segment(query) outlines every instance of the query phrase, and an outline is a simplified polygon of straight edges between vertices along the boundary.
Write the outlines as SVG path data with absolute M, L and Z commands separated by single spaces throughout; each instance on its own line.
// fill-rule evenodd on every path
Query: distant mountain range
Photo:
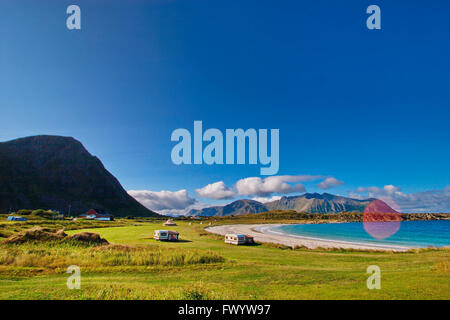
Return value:
M 320 194 L 316 193 L 307 193 L 302 195 L 296 196 L 283 197 L 278 200 L 266 203 L 262 203 L 254 200 L 238 200 L 224 206 L 217 206 L 200 209 L 194 209 L 189 212 L 187 216 L 221 216 L 238 215 L 252 213 L 259 213 L 274 210 L 293 210 L 298 212 L 313 213 L 319 213 L 361 212 L 396 213 L 396 211 L 380 200 L 371 198 L 363 200 L 348 198 L 349 197 L 338 196 L 327 193 Z
M 244 199 L 245 200 L 238 200 L 224 206 L 217 206 L 209 207 L 201 209 L 193 209 L 187 214 L 190 216 L 220 216 L 237 215 L 253 213 L 259 213 L 263 212 L 268 211 L 267 207 L 261 203 L 257 201 Z
M 103 209 L 116 216 L 159 216 L 158 214 L 147 209 L 126 192 L 115 177 L 105 169 L 100 160 L 88 152 L 80 142 L 70 137 L 50 136 L 34 136 L 0 143 L 0 212 L 5 213 L 21 209 L 53 209 L 68 214 L 69 208 L 72 214 L 84 213 L 93 208 Z

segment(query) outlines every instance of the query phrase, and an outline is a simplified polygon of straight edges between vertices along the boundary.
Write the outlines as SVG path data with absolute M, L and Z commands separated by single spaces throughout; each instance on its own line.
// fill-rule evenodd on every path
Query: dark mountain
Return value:
M 213 207 L 209 207 L 201 209 L 192 209 L 188 212 L 187 216 L 202 216 L 206 217 L 213 216 L 222 216 L 223 208 L 223 206 L 211 206 Z
M 214 216 L 237 215 L 251 213 L 257 213 L 274 210 L 293 210 L 298 212 L 313 213 L 328 213 L 351 212 L 364 212 L 368 210 L 374 210 L 380 213 L 393 213 L 397 212 L 381 200 L 375 199 L 370 199 L 362 200 L 333 195 L 326 193 L 322 194 L 314 193 L 308 193 L 298 196 L 283 197 L 279 200 L 266 203 L 262 203 L 252 200 L 239 200 L 231 203 L 225 206 L 220 206 L 210 207 L 198 210 L 191 210 L 188 215 L 209 216 Z
M 267 208 L 261 203 L 257 201 L 244 199 L 245 200 L 238 200 L 224 206 L 217 206 L 200 209 L 194 209 L 190 211 L 188 215 L 193 216 L 193 215 L 204 216 L 221 216 L 236 215 L 252 213 L 259 213 L 267 211 Z
M 84 213 L 92 208 L 104 209 L 117 216 L 156 216 L 159 215 L 147 209 L 139 203 L 126 192 L 115 177 L 105 169 L 100 160 L 88 152 L 80 142 L 70 137 L 50 136 L 34 136 L 0 143 L 0 212 L 22 209 L 53 209 L 67 214 L 70 205 L 72 214 Z

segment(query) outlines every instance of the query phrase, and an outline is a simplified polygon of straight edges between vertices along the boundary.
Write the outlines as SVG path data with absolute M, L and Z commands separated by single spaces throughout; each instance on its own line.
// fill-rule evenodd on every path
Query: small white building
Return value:
M 172 220 L 174 219 L 170 219 L 170 218 L 162 225 L 167 226 L 174 226 L 178 225 Z
M 7 221 L 27 221 L 27 219 L 23 217 L 19 216 L 9 216 L 7 219 Z

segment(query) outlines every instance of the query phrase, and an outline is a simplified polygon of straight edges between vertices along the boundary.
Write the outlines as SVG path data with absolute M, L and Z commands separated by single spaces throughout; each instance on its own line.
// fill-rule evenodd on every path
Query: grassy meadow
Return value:
M 176 221 L 178 225 L 169 229 L 179 231 L 181 241 L 176 243 L 158 242 L 152 239 L 153 230 L 168 228 L 162 226 L 163 220 L 130 220 L 122 219 L 113 222 L 63 221 L 48 221 L 6 222 L 4 218 L 0 218 L 0 232 L 6 235 L 42 224 L 55 229 L 64 227 L 69 235 L 83 231 L 98 233 L 111 244 L 104 246 L 68 241 L 57 241 L 16 244 L 0 244 L 0 299 L 450 299 L 450 249 L 437 250 L 427 249 L 404 253 L 293 249 L 277 245 L 263 244 L 252 246 L 232 246 L 224 243 L 222 237 L 210 234 L 204 230 L 208 223 Z M 65 271 L 70 264 L 81 267 L 81 290 L 67 290 L 66 282 L 69 275 Z M 370 265 L 378 265 L 381 269 L 381 290 L 368 290 L 366 268 Z M 231 223 L 226 220 L 217 220 L 217 223 Z M 257 222 L 247 219 L 238 222 Z

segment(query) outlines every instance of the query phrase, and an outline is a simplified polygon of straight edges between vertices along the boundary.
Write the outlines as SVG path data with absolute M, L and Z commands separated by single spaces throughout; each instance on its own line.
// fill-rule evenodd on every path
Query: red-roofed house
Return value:
M 107 221 L 113 221 L 114 219 L 114 217 L 103 209 L 91 209 L 85 214 L 79 216 L 79 218 L 86 219 L 96 220 Z

